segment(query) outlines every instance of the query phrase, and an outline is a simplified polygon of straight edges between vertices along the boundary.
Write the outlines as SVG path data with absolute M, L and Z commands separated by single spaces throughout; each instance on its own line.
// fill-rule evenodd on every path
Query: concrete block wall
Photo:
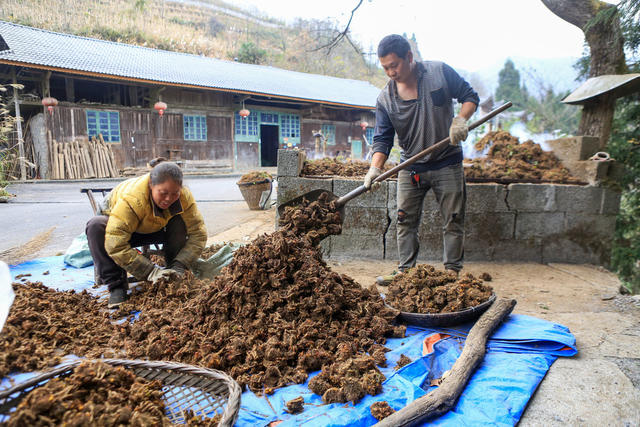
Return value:
M 509 185 L 468 183 L 465 225 L 465 259 L 472 261 L 512 261 L 584 263 L 608 265 L 620 199 L 619 194 L 605 187 L 591 186 L 543 184 L 513 184 Z M 377 190 L 363 195 L 349 202 L 346 207 L 342 234 L 325 240 L 322 247 L 326 256 L 334 258 L 359 257 L 397 260 L 396 223 L 396 180 L 388 180 Z M 298 167 L 298 151 L 280 150 L 278 169 L 278 205 L 309 191 L 322 188 L 341 196 L 361 185 L 362 180 L 341 178 L 305 178 L 294 175 Z M 430 191 L 425 199 L 419 233 L 421 245 L 419 259 L 433 261 L 442 260 L 442 219 L 434 196 Z

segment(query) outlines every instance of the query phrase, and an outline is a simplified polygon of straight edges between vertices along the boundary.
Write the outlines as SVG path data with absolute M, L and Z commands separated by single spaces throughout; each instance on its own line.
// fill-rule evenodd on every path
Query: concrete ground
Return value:
M 465 264 L 464 271 L 477 275 L 485 271 L 493 277 L 491 284 L 499 297 L 513 298 L 518 301 L 513 313 L 530 315 L 567 326 L 576 337 L 578 354 L 570 358 L 560 357 L 552 366 L 531 400 L 520 422 L 520 426 L 558 426 L 563 425 L 606 426 L 640 426 L 640 298 L 618 294 L 620 283 L 615 275 L 600 267 L 589 265 L 514 263 L 488 263 L 474 262 Z M 330 267 L 336 271 L 348 275 L 364 286 L 374 283 L 376 276 L 394 270 L 395 262 L 361 259 L 327 260 Z M 256 218 L 248 222 L 246 227 L 240 225 L 210 237 L 209 241 L 249 241 L 259 234 L 273 230 L 273 210 L 254 213 Z M 439 267 L 439 261 L 420 260 Z

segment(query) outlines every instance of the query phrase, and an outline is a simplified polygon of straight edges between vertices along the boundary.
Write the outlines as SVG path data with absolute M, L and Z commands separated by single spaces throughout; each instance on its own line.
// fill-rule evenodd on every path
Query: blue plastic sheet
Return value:
M 409 327 L 405 338 L 388 340 L 385 345 L 392 350 L 387 355 L 387 367 L 379 368 L 387 378 L 383 385 L 383 392 L 376 396 L 367 396 L 356 405 L 351 403 L 324 405 L 320 396 L 313 394 L 307 387 L 308 383 L 281 388 L 269 396 L 258 396 L 250 392 L 243 393 L 237 426 L 266 425 L 273 421 L 282 421 L 278 427 L 301 426 L 369 426 L 378 422 L 370 415 L 369 406 L 376 401 L 386 401 L 396 411 L 433 389 L 429 384 L 452 367 L 462 350 L 467 333 L 472 325 L 468 324 L 453 328 L 422 329 Z M 501 325 L 489 340 L 485 357 L 465 388 L 454 409 L 436 419 L 429 420 L 428 425 L 464 426 L 469 425 L 515 425 L 519 421 L 530 398 L 558 356 L 574 356 L 577 352 L 575 339 L 567 327 L 530 316 L 511 314 Z M 96 294 L 105 294 L 105 287 L 93 289 L 93 267 L 77 269 L 65 265 L 61 257 L 48 257 L 10 267 L 12 275 L 30 273 L 29 280 L 42 280 L 47 286 L 62 290 L 74 289 L 79 290 L 86 289 Z M 422 344 L 425 338 L 435 333 L 452 335 L 435 343 L 431 353 L 422 356 Z M 300 396 L 305 400 L 304 412 L 293 416 L 285 411 L 287 401 Z M 402 353 L 413 361 L 396 371 L 395 366 Z M 28 374 L 11 375 L 14 381 L 24 380 Z M 5 377 L 0 387 L 5 387 L 8 383 Z M 310 374 L 309 379 L 319 373 Z

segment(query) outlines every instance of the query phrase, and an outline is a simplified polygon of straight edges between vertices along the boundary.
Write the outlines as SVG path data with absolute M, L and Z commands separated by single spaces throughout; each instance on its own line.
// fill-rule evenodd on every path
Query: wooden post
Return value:
M 454 364 L 449 373 L 442 381 L 439 387 L 433 391 L 415 400 L 402 409 L 385 418 L 374 426 L 382 427 L 411 426 L 421 424 L 428 418 L 434 417 L 445 413 L 453 408 L 471 376 L 484 357 L 487 340 L 500 323 L 510 314 L 516 304 L 516 300 L 500 298 L 494 302 L 488 310 L 482 315 L 471 329 L 467 337 L 461 354 Z
M 23 137 L 22 130 L 22 122 L 18 97 L 17 80 L 15 69 L 16 68 L 12 68 L 13 85 L 13 89 L 15 110 L 15 115 L 17 132 L 18 142 L 20 161 L 20 170 L 21 180 L 24 181 L 26 180 L 26 173 L 25 154 Z

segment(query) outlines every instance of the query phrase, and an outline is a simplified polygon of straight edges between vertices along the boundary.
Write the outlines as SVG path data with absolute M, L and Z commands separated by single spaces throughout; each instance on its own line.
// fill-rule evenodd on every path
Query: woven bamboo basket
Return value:
M 261 210 L 264 208 L 260 206 L 261 197 L 263 192 L 272 189 L 272 182 L 269 178 L 259 182 L 240 183 L 239 181 L 237 184 L 250 210 Z
M 222 417 L 218 425 L 228 427 L 232 426 L 237 419 L 240 405 L 241 389 L 238 383 L 225 373 L 220 371 L 189 365 L 170 362 L 114 359 L 98 359 L 98 361 L 132 370 L 135 375 L 150 381 L 157 380 L 162 383 L 167 416 L 172 423 L 179 424 L 185 423 L 184 411 L 191 410 L 197 415 L 213 416 L 214 413 L 221 413 Z M 8 389 L 0 391 L 0 415 L 8 415 L 30 391 L 44 384 L 50 379 L 71 374 L 76 366 L 87 359 L 82 359 L 65 364 L 43 373 Z

